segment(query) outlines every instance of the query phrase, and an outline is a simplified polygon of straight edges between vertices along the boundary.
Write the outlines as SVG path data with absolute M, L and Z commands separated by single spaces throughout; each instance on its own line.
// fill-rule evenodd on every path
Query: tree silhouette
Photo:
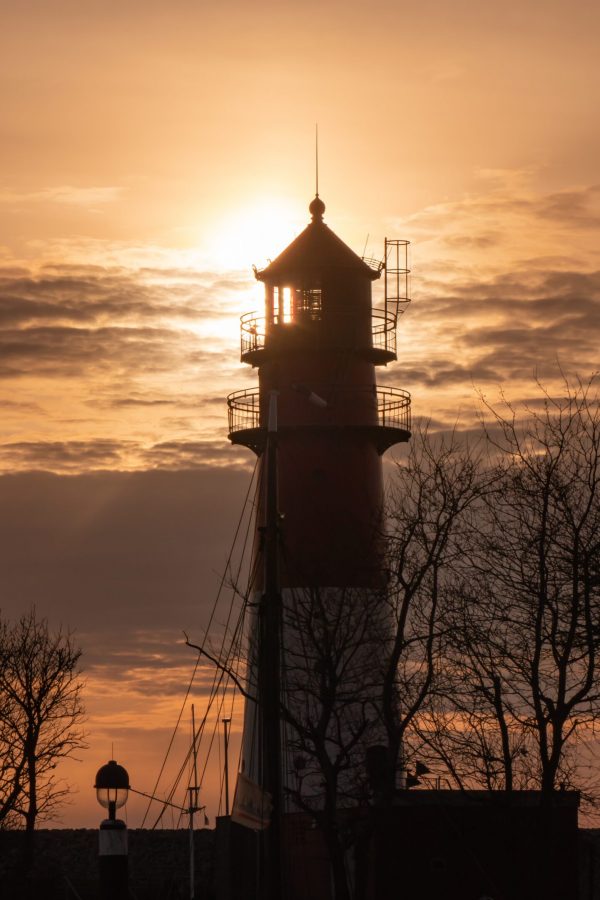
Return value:
M 77 749 L 85 746 L 83 732 L 82 682 L 78 670 L 81 651 L 73 643 L 72 635 L 59 629 L 53 632 L 45 619 L 38 619 L 34 608 L 13 624 L 6 621 L 0 622 L 0 752 L 3 762 L 0 772 L 0 825 L 23 825 L 31 837 L 39 818 L 50 819 L 68 794 L 68 785 L 57 779 L 55 770 L 60 759 L 71 756 Z
M 390 612 L 388 619 L 390 628 L 384 651 L 385 672 L 380 703 L 387 736 L 389 756 L 387 802 L 392 798 L 397 782 L 397 771 L 406 768 L 407 755 L 415 744 L 412 735 L 422 716 L 424 707 L 433 691 L 439 689 L 441 674 L 445 668 L 444 648 L 446 640 L 445 610 L 456 564 L 464 556 L 466 535 L 470 533 L 469 524 L 476 515 L 493 475 L 482 468 L 480 450 L 477 442 L 472 446 L 462 441 L 456 431 L 444 438 L 431 438 L 426 426 L 413 432 L 406 462 L 397 466 L 391 489 L 388 542 L 389 581 L 386 596 Z
M 490 455 L 487 472 L 494 473 L 472 526 L 466 550 L 454 567 L 451 602 L 446 605 L 445 681 L 430 719 L 420 722 L 421 734 L 452 767 L 453 777 L 462 783 L 480 780 L 485 786 L 506 789 L 537 787 L 547 799 L 560 786 L 586 787 L 571 755 L 578 738 L 591 731 L 600 718 L 599 662 L 600 656 L 600 410 L 593 379 L 589 383 L 565 384 L 561 397 L 552 397 L 540 384 L 540 397 L 520 416 L 507 400 L 499 408 L 487 403 L 488 420 L 485 427 Z

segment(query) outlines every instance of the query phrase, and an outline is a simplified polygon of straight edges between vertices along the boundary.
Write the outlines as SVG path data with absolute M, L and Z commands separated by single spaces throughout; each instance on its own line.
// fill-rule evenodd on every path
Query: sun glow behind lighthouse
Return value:
M 306 225 L 306 221 L 299 215 L 298 203 L 294 204 L 282 198 L 269 198 L 258 200 L 231 211 L 215 222 L 206 244 L 206 254 L 218 268 L 250 269 L 253 264 L 260 268 L 266 264 L 268 256 L 275 256 L 288 245 L 294 236 Z

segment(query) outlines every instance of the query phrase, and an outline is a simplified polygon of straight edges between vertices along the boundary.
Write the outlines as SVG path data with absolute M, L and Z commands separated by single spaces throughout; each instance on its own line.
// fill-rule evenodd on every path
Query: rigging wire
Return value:
M 203 735 L 205 726 L 223 680 L 227 676 L 225 691 L 229 685 L 230 675 L 225 670 L 228 657 L 225 657 L 225 664 L 219 663 L 225 668 L 216 668 L 205 713 L 197 730 L 197 734 Z M 191 748 L 189 748 L 168 795 L 169 802 L 173 799 L 185 771 L 191 752 Z M 215 728 L 213 728 L 208 749 L 205 753 L 205 760 L 200 779 L 200 786 L 202 786 L 214 740 Z M 240 615 L 231 643 L 236 639 L 236 634 L 241 632 L 240 624 L 244 616 Z M 156 829 L 167 807 L 163 807 L 152 827 Z M 224 698 L 220 701 L 217 713 L 217 722 L 223 707 Z M 197 657 L 200 658 L 200 652 Z
M 208 717 L 226 675 L 226 679 L 221 699 L 218 705 L 214 726 L 209 741 L 209 745 L 204 755 L 204 763 L 199 783 L 201 788 L 204 781 L 213 745 L 218 732 L 218 726 L 225 702 L 233 669 L 229 669 L 229 661 L 232 659 L 241 663 L 241 645 L 244 629 L 244 619 L 249 595 L 255 583 L 256 575 L 256 566 L 249 580 L 242 608 L 233 633 L 229 650 L 225 657 L 219 656 L 219 664 L 215 676 L 205 715 L 198 729 L 198 733 L 203 733 Z M 171 792 L 171 797 L 173 796 L 185 771 L 185 765 L 190 753 L 189 749 Z M 234 680 L 234 686 L 231 696 L 231 707 L 232 711 L 235 700 L 236 688 Z M 217 674 L 218 680 L 215 685 Z M 154 827 L 158 824 L 160 817 Z
M 244 500 L 225 567 L 205 632 L 202 646 L 204 646 L 211 627 L 230 566 L 234 551 L 246 512 L 252 489 L 255 482 L 258 469 L 259 458 L 257 458 Z M 178 730 L 181 720 L 200 662 L 200 654 L 198 654 L 172 734 L 155 783 L 151 793 L 155 796 L 162 776 Z M 153 800 L 149 799 L 140 827 L 143 828 L 149 813 Z M 241 567 L 240 563 L 238 575 Z
M 226 697 L 226 693 L 231 677 L 230 672 L 226 671 L 228 661 L 231 656 L 231 649 L 225 657 L 225 662 L 219 659 L 220 668 L 216 670 L 206 711 L 197 732 L 202 734 L 212 708 L 224 678 L 227 678 L 222 696 L 219 703 L 214 727 L 210 737 L 209 746 L 204 756 L 204 764 L 200 778 L 200 786 L 202 786 L 206 772 L 212 748 Z M 255 576 L 253 575 L 249 582 L 244 604 L 236 625 L 232 638 L 230 647 L 239 647 L 243 634 L 244 613 L 246 606 L 247 596 L 253 587 Z M 188 750 L 170 793 L 170 800 L 174 795 L 184 773 L 191 750 Z M 155 828 L 164 813 L 163 809 L 153 827 Z M 232 697 L 232 709 L 235 696 L 235 691 Z M 237 659 L 242 656 L 236 652 Z
M 203 735 L 205 726 L 224 678 L 227 674 L 227 680 L 225 686 L 225 692 L 229 685 L 230 675 L 225 671 L 226 667 L 227 657 L 223 668 L 217 668 L 213 677 L 213 681 L 206 710 L 202 720 L 197 730 L 197 734 Z M 171 802 L 182 779 L 190 754 L 191 750 L 189 748 L 169 793 L 168 797 Z M 200 779 L 200 786 L 202 786 L 214 740 L 216 724 L 211 735 L 208 749 L 205 753 L 205 761 Z M 152 828 L 155 829 L 161 820 L 166 808 L 165 806 L 161 811 Z M 221 700 L 217 714 L 217 724 L 222 708 L 223 700 Z M 240 630 L 240 622 L 244 620 L 241 615 L 236 626 L 236 631 Z M 235 632 L 233 637 L 232 642 L 235 638 Z M 178 820 L 181 821 L 181 814 Z
M 230 673 L 226 670 L 233 652 L 241 663 L 241 655 L 238 651 L 242 641 L 244 617 L 248 596 L 254 584 L 256 574 L 256 570 L 251 574 L 243 600 L 242 608 L 231 639 L 231 643 L 227 653 L 223 655 L 223 646 L 228 632 L 235 599 L 235 590 L 234 590 L 226 624 L 222 644 L 219 653 L 219 666 L 214 675 L 206 711 L 197 732 L 202 737 L 208 718 L 225 676 L 227 674 L 223 697 L 220 703 L 216 721 L 211 735 L 208 749 L 205 753 L 205 762 L 200 780 L 200 787 L 203 783 L 215 736 L 215 732 L 218 727 L 218 721 L 230 680 Z M 251 526 L 254 522 L 249 514 L 238 568 L 233 581 L 234 587 L 239 581 L 239 577 L 245 558 Z M 189 750 L 169 792 L 169 801 L 173 799 L 184 773 L 189 755 Z M 154 823 L 153 828 L 157 827 L 165 811 L 165 806 Z M 244 513 L 248 505 L 249 489 L 244 506 Z M 235 686 L 232 700 L 233 704 L 235 693 Z M 236 541 L 239 531 L 239 527 L 236 533 Z M 239 648 L 234 652 L 232 648 Z M 255 496 L 258 489 L 256 485 Z M 255 500 L 251 503 L 254 507 Z

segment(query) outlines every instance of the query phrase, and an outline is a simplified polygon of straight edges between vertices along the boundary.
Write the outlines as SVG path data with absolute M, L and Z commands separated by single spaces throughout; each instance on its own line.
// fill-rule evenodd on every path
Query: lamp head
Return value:
M 120 765 L 115 760 L 111 760 L 97 771 L 95 786 L 98 803 L 106 809 L 115 810 L 125 805 L 130 787 L 128 774 L 125 768 Z

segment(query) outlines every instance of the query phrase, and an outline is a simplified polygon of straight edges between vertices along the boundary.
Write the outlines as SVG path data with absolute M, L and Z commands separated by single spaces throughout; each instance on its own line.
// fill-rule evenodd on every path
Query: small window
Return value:
M 273 287 L 273 324 L 278 325 L 284 323 L 290 323 L 292 320 L 292 299 L 291 290 L 288 286 L 283 288 Z
M 321 319 L 322 303 L 322 293 L 320 288 L 302 288 L 296 290 L 296 308 L 299 314 L 306 318 L 317 321 Z
M 285 287 L 283 290 L 283 322 L 288 323 L 292 321 L 292 309 L 291 288 Z

